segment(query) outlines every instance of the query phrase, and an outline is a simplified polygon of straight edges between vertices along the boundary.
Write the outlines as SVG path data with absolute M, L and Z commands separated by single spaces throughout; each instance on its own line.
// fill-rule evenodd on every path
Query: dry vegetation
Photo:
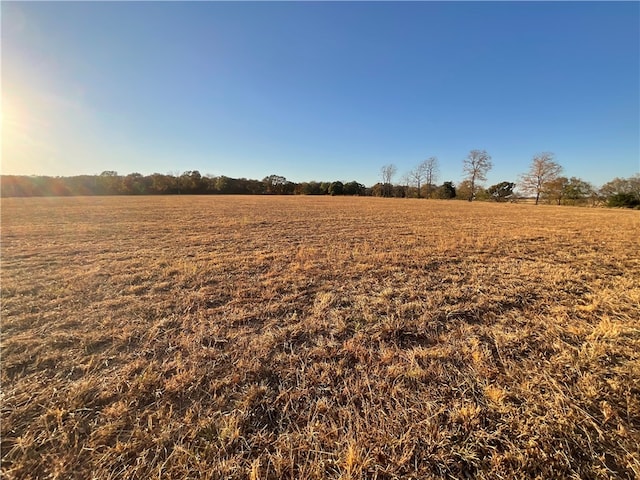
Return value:
M 640 478 L 640 295 L 639 212 L 562 207 L 365 198 L 253 197 L 207 197 L 2 199 L 2 323 L 1 344 L 2 474 L 4 478 L 239 478 L 380 479 L 405 478 Z

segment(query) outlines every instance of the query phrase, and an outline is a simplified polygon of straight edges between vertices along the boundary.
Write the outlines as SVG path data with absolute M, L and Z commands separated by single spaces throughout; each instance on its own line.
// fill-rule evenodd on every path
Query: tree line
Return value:
M 393 183 L 393 179 L 397 172 L 396 166 L 392 164 L 383 165 L 380 171 L 381 183 L 373 187 L 382 196 L 391 196 L 437 198 L 456 198 L 470 201 L 479 200 L 500 202 L 529 200 L 536 204 L 543 203 L 562 205 L 581 205 L 640 208 L 640 173 L 627 178 L 615 178 L 599 188 L 580 178 L 563 176 L 563 167 L 556 161 L 553 153 L 549 152 L 540 153 L 534 156 L 528 170 L 518 177 L 517 182 L 503 181 L 486 188 L 482 185 L 493 165 L 491 157 L 485 150 L 471 150 L 463 162 L 463 181 L 456 185 L 451 182 L 446 182 L 440 186 L 435 186 L 439 171 L 437 157 L 431 157 L 417 165 L 414 169 L 403 175 L 398 185 Z
M 271 194 L 284 195 L 370 195 L 370 189 L 355 181 L 344 183 L 340 181 L 326 182 L 318 182 L 314 181 L 297 183 L 289 181 L 281 175 L 271 175 L 260 180 L 222 176 L 201 175 L 200 171 L 194 170 L 177 175 L 155 173 L 150 175 L 135 173 L 120 175 L 114 171 L 105 171 L 98 175 L 84 175 L 64 177 L 1 175 L 0 180 L 0 194 L 4 197 L 57 196 L 102 195 L 175 195 L 179 194 L 192 195 L 227 194 L 254 195 L 267 195 Z
M 439 184 L 439 165 L 437 157 L 428 157 L 394 183 L 398 168 L 392 164 L 384 165 L 380 171 L 381 181 L 369 188 L 356 181 L 344 182 L 340 181 L 324 182 L 314 181 L 295 183 L 279 175 L 271 175 L 260 180 L 222 176 L 202 175 L 196 169 L 177 175 L 154 173 L 150 175 L 135 173 L 120 175 L 114 171 L 105 171 L 98 175 L 85 175 L 62 177 L 1 175 L 0 180 L 0 196 L 5 197 L 106 195 L 162 195 L 183 194 L 187 195 L 232 194 L 256 195 L 329 195 L 368 196 L 412 198 L 453 199 L 505 202 L 525 200 L 560 205 L 583 205 L 640 208 L 640 173 L 628 178 L 616 178 L 598 188 L 579 178 L 562 176 L 563 169 L 550 151 L 534 155 L 528 171 L 521 174 L 516 182 L 506 180 L 485 188 L 483 184 L 493 166 L 491 157 L 485 150 L 472 150 L 462 162 L 463 180 L 457 184 L 449 180 Z

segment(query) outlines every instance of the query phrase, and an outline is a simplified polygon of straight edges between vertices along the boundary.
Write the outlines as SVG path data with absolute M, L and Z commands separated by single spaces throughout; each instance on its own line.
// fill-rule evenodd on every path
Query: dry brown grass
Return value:
M 238 478 L 381 479 L 404 478 L 640 478 L 640 269 L 638 212 L 561 207 L 361 198 L 255 197 L 124 197 L 114 198 L 2 199 L 2 322 L 1 345 L 2 473 L 4 478 Z

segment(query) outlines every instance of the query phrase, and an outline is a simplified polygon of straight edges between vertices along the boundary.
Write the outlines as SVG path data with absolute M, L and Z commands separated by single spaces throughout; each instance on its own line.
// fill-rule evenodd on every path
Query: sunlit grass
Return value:
M 7 478 L 586 478 L 637 478 L 640 474 L 640 326 L 640 258 L 638 251 L 639 212 L 580 208 L 395 199 L 308 197 L 175 197 L 2 199 L 2 403 L 2 474 Z

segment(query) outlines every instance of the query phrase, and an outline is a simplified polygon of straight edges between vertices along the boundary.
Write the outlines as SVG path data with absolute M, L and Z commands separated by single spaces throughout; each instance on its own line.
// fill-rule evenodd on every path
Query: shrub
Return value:
M 632 193 L 617 193 L 608 198 L 608 207 L 619 207 L 632 208 L 640 206 L 640 199 Z

